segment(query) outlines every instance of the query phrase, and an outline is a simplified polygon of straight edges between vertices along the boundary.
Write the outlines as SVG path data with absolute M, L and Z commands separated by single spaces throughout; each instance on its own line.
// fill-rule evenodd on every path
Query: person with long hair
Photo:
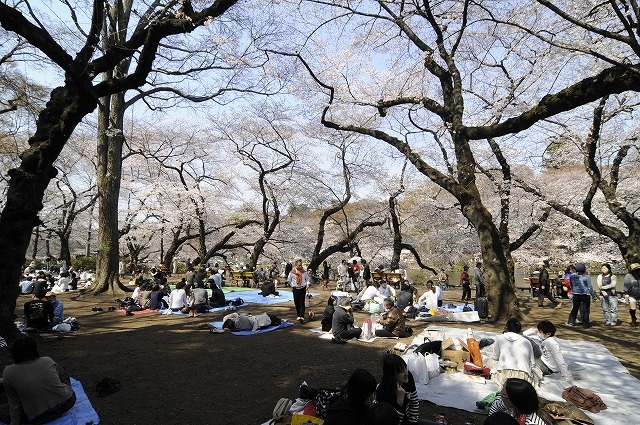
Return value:
M 291 270 L 288 275 L 287 281 L 292 289 L 294 302 L 297 315 L 297 319 L 301 324 L 304 323 L 306 294 L 309 283 L 309 276 L 302 264 L 302 259 L 297 259 L 295 265 Z
M 328 297 L 327 305 L 325 308 L 321 322 L 321 327 L 323 332 L 328 332 L 332 329 L 332 324 L 333 316 L 335 312 L 335 305 L 337 298 L 332 295 Z
M 3 379 L 8 405 L 0 403 L 0 421 L 16 425 L 22 423 L 43 424 L 59 417 L 74 406 L 76 399 L 75 394 L 71 387 L 69 378 L 61 367 L 49 357 L 39 355 L 35 340 L 28 336 L 21 336 L 15 340 L 11 347 L 11 354 L 15 363 L 6 367 L 3 372 Z
M 522 379 L 516 378 L 508 378 L 503 386 L 501 392 L 491 406 L 489 412 L 490 416 L 498 412 L 504 412 L 516 419 L 519 425 L 550 425 L 555 422 L 550 422 L 546 415 L 540 411 L 539 400 L 535 388 L 528 382 Z
M 377 383 L 376 379 L 371 373 L 364 369 L 356 369 L 351 375 L 339 398 L 328 406 L 324 425 L 364 425 L 365 416 L 375 397 L 376 387 Z
M 414 379 L 405 362 L 401 357 L 395 354 L 387 354 L 383 359 L 383 376 L 380 384 L 376 390 L 376 401 L 383 402 L 391 404 L 398 413 L 400 425 L 418 424 L 421 425 L 433 425 L 437 423 L 419 418 L 419 401 Z
M 597 285 L 600 293 L 601 303 L 605 320 L 605 326 L 618 326 L 618 300 L 616 292 L 617 280 L 616 276 L 612 272 L 610 264 L 604 263 L 601 268 L 601 273 L 597 278 Z

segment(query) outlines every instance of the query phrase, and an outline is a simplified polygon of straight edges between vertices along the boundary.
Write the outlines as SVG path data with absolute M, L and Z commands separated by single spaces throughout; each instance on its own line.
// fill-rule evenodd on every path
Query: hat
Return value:
M 46 293 L 45 296 L 45 297 L 56 296 L 56 293 L 51 291 L 50 291 Z
M 638 263 L 633 263 L 629 266 L 629 270 L 632 271 L 640 269 L 640 264 Z
M 584 272 L 586 271 L 586 267 L 584 263 L 576 263 L 575 266 L 577 272 Z

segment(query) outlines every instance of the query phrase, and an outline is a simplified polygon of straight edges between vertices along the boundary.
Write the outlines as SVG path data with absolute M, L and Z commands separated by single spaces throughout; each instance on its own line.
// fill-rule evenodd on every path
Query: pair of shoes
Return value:
M 116 309 L 117 308 L 113 306 L 109 306 L 107 310 L 110 311 L 115 311 Z
M 331 341 L 336 344 L 345 344 L 348 342 L 340 338 L 334 337 L 333 337 Z
M 215 334 L 224 333 L 224 330 L 219 328 L 215 326 L 212 326 L 210 329 L 210 333 Z

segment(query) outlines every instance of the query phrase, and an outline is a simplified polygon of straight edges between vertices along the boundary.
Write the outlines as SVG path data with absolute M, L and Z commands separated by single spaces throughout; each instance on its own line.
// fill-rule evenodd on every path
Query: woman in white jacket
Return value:
M 504 333 L 496 337 L 493 347 L 493 358 L 498 361 L 492 369 L 492 380 L 501 386 L 505 383 L 508 378 L 518 378 L 526 380 L 535 386 L 539 385 L 539 378 L 534 372 L 534 367 L 535 363 L 533 346 L 530 341 L 521 334 L 522 328 L 520 321 L 515 318 L 509 318 L 506 324 Z
M 618 299 L 616 293 L 617 278 L 612 272 L 610 264 L 604 263 L 601 268 L 602 273 L 596 278 L 605 320 L 605 326 L 618 326 Z

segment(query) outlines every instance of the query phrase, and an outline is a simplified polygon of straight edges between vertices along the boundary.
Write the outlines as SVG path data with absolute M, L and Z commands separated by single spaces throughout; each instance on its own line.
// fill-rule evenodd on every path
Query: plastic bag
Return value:
M 405 361 L 407 365 L 407 368 L 412 374 L 416 383 L 425 384 L 429 383 L 429 374 L 427 368 L 427 364 L 424 356 L 416 353 L 404 355 L 402 357 Z
M 433 379 L 440 374 L 439 356 L 435 353 L 424 355 L 429 380 Z
M 55 325 L 52 329 L 53 332 L 70 332 L 71 330 L 71 325 L 67 323 L 62 323 Z

